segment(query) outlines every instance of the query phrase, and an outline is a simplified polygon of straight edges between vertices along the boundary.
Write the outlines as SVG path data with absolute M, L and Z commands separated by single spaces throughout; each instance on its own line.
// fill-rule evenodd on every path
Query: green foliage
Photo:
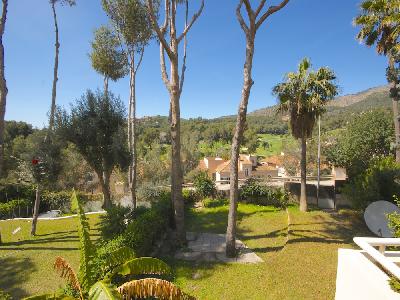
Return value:
M 73 209 L 76 209 L 79 218 L 78 229 L 78 234 L 80 242 L 80 263 L 78 275 L 79 280 L 82 287 L 87 292 L 94 282 L 94 273 L 93 266 L 91 260 L 94 254 L 94 249 L 92 243 L 90 239 L 90 229 L 89 224 L 84 212 L 83 208 L 75 191 L 74 191 L 71 198 L 71 204 Z
M 139 186 L 139 187 L 137 191 L 137 198 L 144 202 L 149 202 L 151 203 L 158 200 L 159 199 L 166 198 L 170 197 L 170 191 L 167 189 L 163 187 L 158 187 L 151 184 L 146 184 Z
M 128 261 L 117 267 L 113 270 L 113 274 L 118 274 L 123 276 L 134 275 L 148 274 L 157 275 L 171 275 L 171 268 L 164 262 L 158 259 L 150 257 L 141 257 L 139 258 L 135 258 Z
M 400 185 L 398 181 L 400 178 L 400 166 L 395 161 L 393 157 L 383 157 L 379 158 L 376 158 L 371 161 L 369 166 L 366 170 L 355 177 L 348 184 L 343 187 L 343 192 L 352 202 L 356 208 L 363 208 L 367 207 L 369 203 L 380 200 L 393 201 L 393 195 L 400 196 Z
M 168 229 L 169 227 L 171 215 L 171 203 L 169 198 L 165 198 L 160 200 L 152 205 L 152 208 L 146 211 L 130 222 L 126 230 L 123 235 L 127 246 L 133 249 L 137 256 L 149 256 L 155 248 L 156 242 L 160 241 Z
M 195 178 L 194 177 L 193 185 L 197 193 L 202 197 L 212 197 L 216 194 L 216 189 L 214 181 L 210 178 L 206 172 L 199 172 Z
M 122 296 L 117 292 L 116 287 L 107 282 L 101 281 L 99 281 L 90 288 L 89 293 L 89 300 L 117 300 L 122 299 Z
M 193 204 L 197 199 L 198 198 L 196 192 L 194 190 L 186 188 L 185 187 L 182 191 L 182 193 L 185 204 Z
M 122 247 L 110 253 L 106 259 L 106 262 L 109 268 L 112 269 L 118 266 L 122 265 L 126 262 L 130 261 L 135 258 L 135 254 L 133 250 L 131 248 L 127 247 Z
M 305 58 L 300 63 L 297 72 L 291 72 L 287 74 L 285 82 L 277 85 L 273 88 L 273 93 L 278 97 L 280 102 L 279 109 L 282 112 L 288 112 L 290 115 L 290 120 L 292 135 L 296 138 L 307 138 L 311 137 L 314 126 L 317 119 L 325 110 L 324 108 L 328 101 L 333 99 L 338 94 L 338 86 L 335 84 L 336 76 L 333 71 L 328 68 L 323 67 L 315 71 L 310 71 L 311 65 L 310 60 Z
M 10 296 L 8 293 L 7 293 L 1 290 L 0 291 L 0 300 L 12 300 L 11 294 Z
M 400 236 L 400 214 L 396 212 L 389 214 L 388 215 L 388 224 L 390 228 L 393 232 L 394 237 L 399 238 Z M 393 196 L 393 200 L 400 208 L 400 200 L 398 196 Z
M 127 74 L 127 59 L 125 54 L 121 49 L 121 45 L 119 40 L 117 36 L 113 33 L 111 29 L 105 26 L 102 26 L 96 30 L 94 34 L 94 39 L 92 43 L 92 51 L 90 55 L 92 66 L 97 72 L 101 74 L 105 77 L 115 81 L 123 77 Z
M 14 215 L 18 215 L 20 217 L 26 216 L 27 218 L 26 211 L 26 207 L 29 206 L 29 208 L 32 204 L 31 200 L 19 199 L 17 200 L 12 200 L 6 203 L 0 203 L 0 219 L 10 218 L 14 216 Z M 19 208 L 22 213 L 22 214 L 16 213 L 18 212 Z
M 65 295 L 58 293 L 52 293 L 54 294 L 48 293 L 50 294 L 45 294 L 32 296 L 30 297 L 24 298 L 24 300 L 75 300 L 75 298 L 67 295 Z
M 121 205 L 114 205 L 106 209 L 107 213 L 101 216 L 100 227 L 101 235 L 104 240 L 109 240 L 114 237 L 119 235 L 125 231 L 127 227 L 128 221 L 132 216 L 132 212 L 130 208 L 119 206 Z
M 395 277 L 391 277 L 389 281 L 389 284 L 392 290 L 398 293 L 400 293 L 400 281 Z
M 388 156 L 391 152 L 391 144 L 393 140 L 394 131 L 392 118 L 390 114 L 382 110 L 373 110 L 357 116 L 350 122 L 345 130 L 341 132 L 336 141 L 326 150 L 327 159 L 335 165 L 345 167 L 350 178 L 356 176 L 362 172 L 367 168 L 371 160 L 378 156 Z
M 114 260 L 111 257 L 115 251 L 117 251 L 121 248 L 125 248 L 126 243 L 123 235 L 115 237 L 111 240 L 104 243 L 101 246 L 97 247 L 96 254 L 93 259 L 92 262 L 96 280 L 100 280 L 106 277 L 111 271 L 114 266 L 112 262 Z
M 257 179 L 253 178 L 249 178 L 243 185 L 240 190 L 240 201 L 253 204 L 265 206 L 269 206 L 270 205 L 281 208 L 286 208 L 291 201 L 291 197 L 289 193 L 284 189 L 280 188 L 269 187 L 261 184 Z

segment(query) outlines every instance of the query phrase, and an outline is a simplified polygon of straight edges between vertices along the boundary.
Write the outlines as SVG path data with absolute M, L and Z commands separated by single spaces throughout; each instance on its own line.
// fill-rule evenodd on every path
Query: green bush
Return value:
M 154 203 L 151 208 L 139 215 L 129 223 L 126 230 L 123 235 L 126 242 L 125 245 L 133 249 L 137 256 L 149 256 L 154 250 L 157 241 L 161 240 L 164 234 L 170 226 L 171 215 L 172 211 L 169 197 L 164 196 L 158 201 Z
M 230 204 L 228 199 L 220 199 L 204 198 L 202 201 L 204 207 L 209 208 L 213 208 L 222 206 Z
M 400 185 L 398 181 L 400 178 L 400 165 L 396 163 L 393 157 L 389 156 L 390 157 L 382 157 L 373 159 L 366 170 L 353 178 L 348 184 L 344 186 L 342 191 L 347 197 L 353 203 L 354 207 L 362 209 L 366 207 L 372 202 L 380 200 L 384 200 L 393 202 L 393 196 L 400 196 Z
M 31 207 L 32 203 L 31 201 L 22 199 L 18 199 L 20 200 L 13 200 L 9 201 L 6 203 L 0 203 L 0 219 L 3 219 L 15 217 L 27 217 L 27 215 L 26 206 Z
M 108 241 L 104 243 L 96 250 L 96 254 L 93 260 L 93 264 L 94 266 L 93 270 L 95 270 L 95 278 L 98 280 L 103 279 L 109 271 L 107 259 L 109 258 L 109 254 L 125 246 L 126 242 L 124 235 L 119 235 Z
M 279 188 L 269 187 L 261 184 L 257 179 L 253 178 L 248 178 L 240 190 L 240 201 L 247 203 L 265 206 L 269 206 L 270 205 L 281 208 L 286 208 L 291 201 L 290 193 L 283 189 Z
M 107 209 L 106 208 L 107 213 L 100 216 L 100 230 L 103 240 L 107 241 L 123 233 L 126 229 L 129 221 L 132 217 L 132 209 L 118 205 L 114 205 Z
M 170 191 L 168 188 L 162 187 L 158 187 L 153 185 L 149 185 L 145 184 L 147 185 L 142 185 L 138 187 L 137 191 L 137 195 L 138 201 L 149 202 L 157 201 L 157 199 L 170 196 Z
M 214 197 L 216 193 L 216 189 L 214 181 L 210 178 L 206 172 L 200 172 L 195 176 L 193 184 L 197 194 L 203 198 L 208 197 Z
M 191 189 L 184 188 L 182 191 L 183 197 L 185 204 L 192 204 L 196 202 L 198 197 L 195 191 Z
M 14 298 L 10 297 L 12 296 L 2 290 L 0 290 L 0 300 L 11 300 Z
M 35 186 L 31 185 L 12 183 L 1 181 L 0 184 L 0 203 L 5 203 L 13 199 L 29 199 L 33 200 L 35 197 Z

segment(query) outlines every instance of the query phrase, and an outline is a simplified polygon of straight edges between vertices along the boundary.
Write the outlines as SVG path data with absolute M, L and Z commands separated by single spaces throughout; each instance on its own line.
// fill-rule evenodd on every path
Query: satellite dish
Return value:
M 378 236 L 387 238 L 388 237 L 393 237 L 393 233 L 389 227 L 388 224 L 387 214 L 393 213 L 395 212 L 400 213 L 400 208 L 394 204 L 390 202 L 381 200 L 382 201 L 377 201 L 370 204 L 366 209 L 364 213 L 364 218 L 367 225 L 370 230 Z

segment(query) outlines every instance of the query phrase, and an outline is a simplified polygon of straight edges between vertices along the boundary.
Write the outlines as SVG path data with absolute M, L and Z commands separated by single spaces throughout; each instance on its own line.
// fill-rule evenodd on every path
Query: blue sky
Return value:
M 358 12 L 359 0 L 291 0 L 285 8 L 267 20 L 257 35 L 253 78 L 255 82 L 249 104 L 249 111 L 276 104 L 271 92 L 272 87 L 281 81 L 285 73 L 295 69 L 299 61 L 306 56 L 311 58 L 314 67 L 329 66 L 336 72 L 342 94 L 354 93 L 368 88 L 385 84 L 386 59 L 377 55 L 374 50 L 359 44 L 355 39 L 357 28 L 352 27 L 352 19 Z M 181 98 L 181 113 L 184 118 L 203 116 L 208 118 L 236 114 L 241 90 L 245 47 L 243 34 L 236 19 L 235 10 L 238 0 L 206 0 L 204 12 L 189 34 L 187 70 L 184 91 Z M 19 0 L 10 2 L 4 42 L 6 54 L 6 77 L 9 89 L 6 120 L 22 120 L 41 127 L 47 124 L 47 113 L 50 106 L 54 51 L 54 33 L 51 10 L 47 0 Z M 92 69 L 88 56 L 94 28 L 109 22 L 101 7 L 101 0 L 77 0 L 77 7 L 58 7 L 61 47 L 57 104 L 67 107 L 88 89 L 102 88 L 102 78 Z M 144 60 L 137 79 L 138 116 L 168 115 L 168 95 L 160 77 L 158 46 L 153 42 L 146 50 Z M 110 83 L 110 89 L 127 104 L 129 92 L 129 82 L 127 78 Z M 192 0 L 192 8 L 201 1 Z M 275 4 L 276 0 L 266 1 Z

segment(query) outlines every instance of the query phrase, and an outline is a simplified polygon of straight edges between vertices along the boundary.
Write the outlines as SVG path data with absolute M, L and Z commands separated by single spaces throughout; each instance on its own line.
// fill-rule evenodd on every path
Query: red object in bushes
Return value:
M 33 160 L 32 158 L 32 163 L 33 165 L 37 165 L 39 162 L 39 160 L 34 158 Z

